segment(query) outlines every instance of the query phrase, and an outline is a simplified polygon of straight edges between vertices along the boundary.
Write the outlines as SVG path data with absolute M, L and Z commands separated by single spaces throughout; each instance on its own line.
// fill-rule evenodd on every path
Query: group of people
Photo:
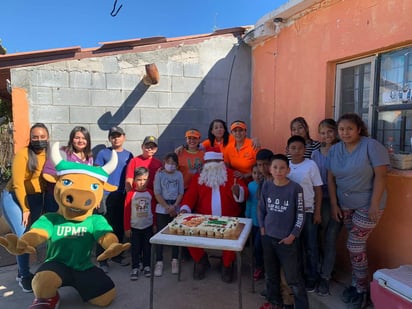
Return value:
M 232 121 L 229 131 L 225 121 L 216 118 L 210 123 L 207 139 L 202 142 L 200 130 L 191 127 L 185 133 L 186 143 L 165 155 L 162 161 L 155 157 L 158 147 L 158 139 L 148 135 L 142 143 L 140 155 L 134 157 L 131 152 L 123 148 L 126 136 L 121 127 L 110 128 L 108 136 L 111 146 L 100 151 L 93 160 L 90 133 L 83 127 L 75 127 L 70 134 L 68 144 L 61 149 L 68 160 L 90 165 L 103 165 L 110 160 L 112 150 L 117 151 L 118 166 L 107 181 L 118 188 L 113 192 L 106 192 L 100 206 L 96 211 L 106 217 L 119 241 L 129 238 L 132 245 L 130 280 L 137 280 L 140 273 L 150 278 L 150 236 L 163 228 L 180 213 L 190 212 L 226 216 L 244 216 L 252 218 L 255 262 L 254 280 L 265 278 L 266 286 L 264 293 L 267 301 L 261 308 L 309 308 L 306 292 L 316 292 L 320 295 L 329 295 L 329 285 L 335 262 L 337 237 L 343 224 L 349 234 L 347 244 L 352 265 L 352 285 L 344 291 L 342 299 L 354 308 L 360 308 L 364 305 L 368 289 L 368 267 L 365 242 L 382 214 L 385 204 L 385 178 L 389 160 L 387 150 L 375 140 L 368 137 L 366 126 L 357 114 L 350 113 L 340 117 L 336 123 L 332 118 L 321 121 L 318 128 L 319 142 L 310 137 L 308 124 L 302 116 L 294 119 L 290 123 L 291 136 L 287 141 L 285 154 L 274 154 L 270 149 L 261 149 L 257 139 L 247 137 L 247 124 L 240 120 Z M 12 178 L 2 193 L 2 206 L 4 215 L 14 233 L 20 237 L 43 212 L 56 211 L 58 207 L 53 198 L 53 185 L 45 182 L 41 173 L 54 174 L 53 167 L 47 160 L 49 133 L 45 124 L 37 123 L 30 128 L 30 144 L 16 153 L 12 168 Z M 210 264 L 206 252 L 199 248 L 188 248 L 194 263 L 193 278 L 199 280 L 204 278 Z M 17 256 L 18 268 L 17 279 L 24 292 L 30 292 L 32 276 L 28 255 Z M 222 280 L 229 283 L 233 280 L 234 252 L 222 251 Z M 154 276 L 161 276 L 164 268 L 163 247 L 157 246 Z M 172 247 L 171 273 L 178 274 L 177 247 Z M 110 259 L 124 266 L 128 265 L 123 255 Z M 101 271 L 108 272 L 108 261 L 100 261 Z M 98 246 L 95 253 L 103 252 Z
M 389 164 L 388 150 L 381 144 L 369 137 L 366 126 L 360 117 L 354 113 L 346 113 L 336 121 L 330 118 L 320 121 L 318 128 L 320 143 L 310 138 L 308 125 L 303 117 L 293 119 L 290 126 L 292 136 L 287 141 L 286 154 L 274 154 L 268 162 L 271 179 L 264 181 L 258 190 L 258 222 L 260 229 L 266 284 L 265 294 L 267 301 L 261 308 L 309 308 L 307 293 L 316 292 L 323 297 L 329 295 L 329 283 L 334 269 L 336 253 L 336 242 L 341 227 L 345 226 L 348 233 L 347 247 L 352 267 L 352 284 L 345 289 L 341 298 L 351 309 L 364 308 L 367 303 L 369 285 L 367 251 L 367 240 L 382 215 L 386 200 L 386 175 Z M 293 300 L 288 298 L 293 294 Z

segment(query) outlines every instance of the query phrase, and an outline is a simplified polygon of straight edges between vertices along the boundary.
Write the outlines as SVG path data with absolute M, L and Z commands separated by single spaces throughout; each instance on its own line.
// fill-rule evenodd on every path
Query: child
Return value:
M 254 165 L 252 169 L 252 176 L 253 180 L 248 184 L 248 188 L 249 194 L 246 203 L 245 218 L 252 218 L 252 232 L 254 244 L 255 270 L 253 276 L 256 281 L 262 278 L 264 274 L 263 267 L 263 259 L 262 254 L 261 239 L 259 229 L 259 225 L 257 215 L 257 208 L 259 196 L 258 195 L 258 187 L 262 179 L 262 175 L 259 171 L 257 165 Z
M 157 171 L 163 167 L 162 162 L 158 159 L 154 157 L 158 149 L 158 141 L 156 137 L 152 136 L 146 136 L 143 141 L 142 146 L 141 144 L 142 153 L 131 160 L 128 164 L 126 170 L 125 182 L 125 186 L 126 192 L 132 189 L 134 177 L 134 172 L 137 167 L 146 167 L 149 171 L 149 177 L 147 185 L 146 185 L 148 189 L 153 190 L 154 177 Z
M 158 172 L 155 177 L 154 184 L 154 194 L 157 201 L 156 209 L 157 225 L 159 231 L 163 229 L 168 223 L 172 221 L 179 211 L 179 207 L 184 191 L 184 187 L 183 176 L 181 172 L 177 170 L 178 162 L 178 156 L 173 152 L 166 154 L 164 161 L 164 169 Z M 163 272 L 163 246 L 158 244 L 156 254 L 156 263 L 154 273 L 155 276 L 161 276 Z M 179 270 L 178 265 L 178 246 L 172 246 L 172 274 L 177 274 Z
M 326 161 L 329 150 L 332 145 L 338 142 L 338 133 L 336 121 L 329 118 L 321 121 L 318 128 L 322 147 L 312 152 L 312 159 L 317 165 L 320 171 L 321 176 L 324 183 L 322 187 L 322 197 L 323 195 L 321 214 L 322 218 L 321 227 L 321 238 L 323 246 L 323 257 L 320 270 L 320 279 L 317 291 L 318 295 L 323 296 L 329 295 L 329 281 L 334 267 L 336 255 L 336 241 L 342 226 L 342 222 L 335 221 L 331 216 L 331 207 L 327 184 L 327 174 Z
M 256 157 L 256 163 L 258 168 L 260 172 L 263 176 L 263 178 L 260 183 L 258 189 L 259 194 L 260 196 L 261 187 L 265 181 L 273 181 L 273 178 L 271 174 L 269 169 L 271 160 L 273 155 L 272 151 L 268 149 L 262 149 L 257 152 Z M 281 288 L 281 292 L 284 305 L 284 308 L 293 308 L 294 299 L 293 298 L 293 293 L 290 288 L 287 284 L 284 274 L 283 269 L 281 272 L 281 282 L 280 284 Z M 257 236 L 258 240 L 259 238 L 260 246 L 261 256 L 263 256 L 260 232 Z M 254 272 L 254 278 L 261 276 L 263 279 L 264 273 L 262 270 L 261 274 Z M 262 296 L 266 296 L 266 291 L 264 290 L 261 294 Z M 255 238 L 255 247 L 258 242 Z
M 96 212 L 103 214 L 112 227 L 114 232 L 118 238 L 119 242 L 123 242 L 124 230 L 123 224 L 125 193 L 125 171 L 128 163 L 133 157 L 132 153 L 122 147 L 126 138 L 124 130 L 120 127 L 114 126 L 109 130 L 108 139 L 110 141 L 111 147 L 105 148 L 99 151 L 95 160 L 95 165 L 104 166 L 111 158 L 113 149 L 117 152 L 118 162 L 116 168 L 109 176 L 108 181 L 111 184 L 117 186 L 117 190 L 113 192 L 105 192 L 99 208 Z M 112 261 L 118 263 L 122 266 L 128 266 L 130 263 L 124 259 L 122 254 L 111 258 Z M 99 261 L 99 266 L 106 274 L 109 270 L 109 266 L 107 260 Z M 99 244 L 96 249 L 96 256 L 103 252 L 103 250 Z
M 269 167 L 271 158 L 273 156 L 273 152 L 271 150 L 267 149 L 261 149 L 257 152 L 256 157 L 256 167 L 257 165 L 259 171 L 262 175 L 261 183 L 262 182 L 266 180 L 272 180 L 272 176 L 270 173 Z
M 154 214 L 156 205 L 153 193 L 150 189 L 146 188 L 150 171 L 144 167 L 139 167 L 135 169 L 132 190 L 128 191 L 126 196 L 124 212 L 124 220 L 125 236 L 131 238 L 132 258 L 132 271 L 129 278 L 133 281 L 138 279 L 139 256 L 142 254 L 143 260 L 143 272 L 145 277 L 150 277 L 151 275 L 150 263 L 151 259 L 151 251 L 150 238 L 156 230 L 156 218 Z
M 303 190 L 300 185 L 288 179 L 287 175 L 290 171 L 287 157 L 281 154 L 277 154 L 272 157 L 270 165 L 270 171 L 274 181 L 267 181 L 263 183 L 260 196 L 258 218 L 261 231 L 266 275 L 266 298 L 268 302 L 259 308 L 262 309 L 271 309 L 282 308 L 282 299 L 280 291 L 280 267 L 284 270 L 286 279 L 294 294 L 295 308 L 302 309 L 308 309 L 309 305 L 302 275 L 299 271 L 298 251 L 300 250 L 298 243 L 295 239 L 299 236 L 303 228 L 305 218 L 303 194 Z
M 305 139 L 298 134 L 289 138 L 287 144 L 288 152 L 291 156 L 290 167 L 290 172 L 287 177 L 296 182 L 302 186 L 304 193 L 305 208 L 306 218 L 302 233 L 302 239 L 305 255 L 305 259 L 302 258 L 305 272 L 306 288 L 307 292 L 314 292 L 316 289 L 316 285 L 319 277 L 318 272 L 318 265 L 319 259 L 317 234 L 318 226 L 321 222 L 322 182 L 319 170 L 315 162 L 310 159 L 305 158 Z
M 309 127 L 306 121 L 303 117 L 297 117 L 292 120 L 290 124 L 291 136 L 300 136 L 304 138 L 305 142 L 305 152 L 304 157 L 310 159 L 311 155 L 314 150 L 319 149 L 321 145 L 319 141 L 316 141 L 311 138 L 309 132 Z M 290 154 L 287 151 L 288 157 L 289 161 L 291 158 Z

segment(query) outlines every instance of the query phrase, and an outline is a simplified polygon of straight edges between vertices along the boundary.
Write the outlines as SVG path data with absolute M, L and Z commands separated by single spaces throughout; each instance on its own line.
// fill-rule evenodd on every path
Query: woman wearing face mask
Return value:
M 157 201 L 156 210 L 157 226 L 159 231 L 165 227 L 168 223 L 172 221 L 179 211 L 179 206 L 184 193 L 183 176 L 181 172 L 176 169 L 179 163 L 177 155 L 173 152 L 166 154 L 164 161 L 164 169 L 163 169 L 156 173 L 154 183 L 154 194 Z M 156 255 L 157 262 L 156 263 L 154 272 L 155 276 L 161 276 L 163 272 L 163 246 L 158 244 Z M 172 248 L 172 255 L 171 270 L 172 274 L 178 274 L 178 247 L 174 246 Z
M 46 159 L 48 147 L 49 133 L 47 127 L 42 123 L 35 123 L 30 130 L 30 140 L 29 145 L 19 150 L 15 155 L 12 165 L 12 177 L 3 191 L 1 204 L 4 216 L 10 227 L 13 233 L 20 237 L 41 214 L 43 207 L 43 195 L 45 184 L 41 174 Z M 24 253 L 23 255 L 17 256 L 18 272 L 16 279 L 24 292 L 32 292 L 31 282 L 34 275 L 30 272 L 29 255 Z

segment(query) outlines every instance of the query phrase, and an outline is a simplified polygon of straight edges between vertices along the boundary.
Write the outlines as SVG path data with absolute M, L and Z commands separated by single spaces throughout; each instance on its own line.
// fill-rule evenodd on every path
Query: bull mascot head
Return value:
M 82 221 L 93 213 L 94 208 L 98 207 L 103 196 L 103 190 L 110 191 L 115 191 L 117 187 L 107 183 L 108 176 L 113 172 L 117 165 L 117 154 L 113 149 L 111 159 L 107 164 L 102 167 L 95 166 L 91 166 L 63 160 L 59 150 L 59 144 L 55 143 L 52 147 L 51 152 L 51 159 L 55 166 L 56 170 L 56 176 L 45 174 L 43 176 L 48 182 L 55 183 L 54 195 L 55 199 L 59 206 L 59 213 L 68 220 Z

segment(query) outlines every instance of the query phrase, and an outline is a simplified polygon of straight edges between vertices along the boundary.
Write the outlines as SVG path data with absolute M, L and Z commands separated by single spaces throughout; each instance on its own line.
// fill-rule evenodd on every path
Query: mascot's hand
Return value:
M 97 261 L 102 261 L 107 259 L 118 255 L 122 252 L 130 248 L 131 244 L 129 243 L 123 243 L 125 244 L 117 243 L 112 243 L 104 252 L 97 257 Z
M 29 245 L 26 241 L 19 239 L 18 239 L 17 235 L 13 234 L 7 234 L 6 237 L 0 237 L 0 245 L 4 247 L 8 252 L 14 255 L 21 255 L 27 253 L 32 254 L 36 253 L 36 251 L 34 247 Z

